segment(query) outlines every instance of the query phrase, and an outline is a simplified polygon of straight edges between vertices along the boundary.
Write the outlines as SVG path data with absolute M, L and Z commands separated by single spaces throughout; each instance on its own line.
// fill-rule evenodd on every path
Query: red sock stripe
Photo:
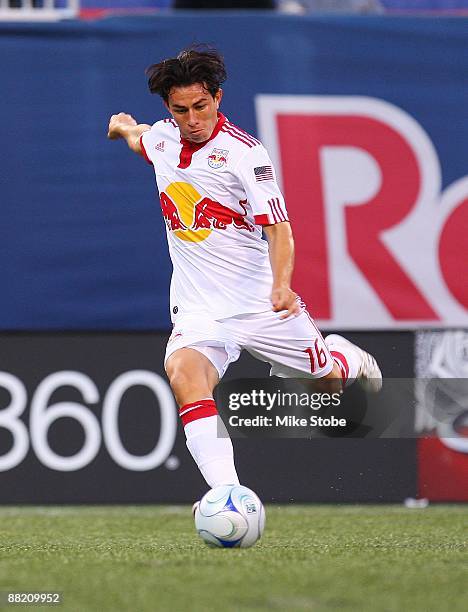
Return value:
M 344 384 L 348 380 L 349 374 L 349 366 L 347 361 L 345 357 L 342 353 L 337 351 L 331 350 L 330 352 L 334 360 L 340 368 Z
M 181 406 L 178 412 L 184 426 L 195 420 L 212 416 L 217 415 L 218 413 L 215 403 L 213 399 L 206 399 L 191 403 Z

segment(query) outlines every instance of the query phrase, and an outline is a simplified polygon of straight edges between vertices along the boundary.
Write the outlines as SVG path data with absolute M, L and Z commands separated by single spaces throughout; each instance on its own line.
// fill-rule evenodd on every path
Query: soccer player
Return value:
M 258 140 L 228 120 L 219 110 L 223 94 L 221 85 L 227 77 L 223 60 L 216 50 L 195 47 L 181 52 L 178 56 L 153 65 L 147 71 L 150 92 L 160 95 L 171 116 L 152 125 L 140 124 L 129 114 L 119 113 L 110 118 L 108 135 L 110 139 L 124 139 L 132 151 L 142 156 L 154 167 L 173 267 L 170 295 L 170 304 L 173 329 L 165 354 L 165 368 L 178 405 L 190 452 L 209 486 L 239 483 L 234 463 L 231 439 L 217 436 L 219 415 L 213 398 L 213 390 L 229 366 L 244 348 L 255 357 L 271 364 L 271 375 L 331 380 L 343 387 L 358 377 L 373 390 L 381 389 L 381 374 L 375 358 L 340 336 L 331 334 L 324 340 L 300 299 L 290 286 L 293 269 L 294 243 L 284 199 L 276 181 L 274 168 L 266 150 Z

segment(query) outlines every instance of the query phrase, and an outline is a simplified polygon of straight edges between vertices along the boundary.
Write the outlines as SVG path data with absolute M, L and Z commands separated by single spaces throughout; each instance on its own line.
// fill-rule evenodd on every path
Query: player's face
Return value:
M 180 131 L 182 137 L 195 143 L 200 143 L 209 139 L 217 123 L 217 112 L 222 95 L 221 89 L 216 93 L 214 98 L 204 87 L 201 83 L 172 88 L 169 94 L 168 102 L 166 105 L 179 127 Z

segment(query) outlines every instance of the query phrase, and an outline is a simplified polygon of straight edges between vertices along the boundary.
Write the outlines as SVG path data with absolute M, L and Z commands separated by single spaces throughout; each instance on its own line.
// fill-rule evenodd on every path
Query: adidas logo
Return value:
M 165 142 L 166 141 L 163 141 L 155 145 L 155 148 L 157 151 L 164 152 Z

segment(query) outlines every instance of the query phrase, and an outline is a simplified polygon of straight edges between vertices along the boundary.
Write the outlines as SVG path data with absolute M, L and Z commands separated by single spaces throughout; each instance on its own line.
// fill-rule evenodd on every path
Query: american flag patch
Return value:
M 271 166 L 263 166 L 259 167 L 255 167 L 254 169 L 254 173 L 256 182 L 259 182 L 269 180 L 273 180 L 274 178 L 273 174 L 273 170 Z

